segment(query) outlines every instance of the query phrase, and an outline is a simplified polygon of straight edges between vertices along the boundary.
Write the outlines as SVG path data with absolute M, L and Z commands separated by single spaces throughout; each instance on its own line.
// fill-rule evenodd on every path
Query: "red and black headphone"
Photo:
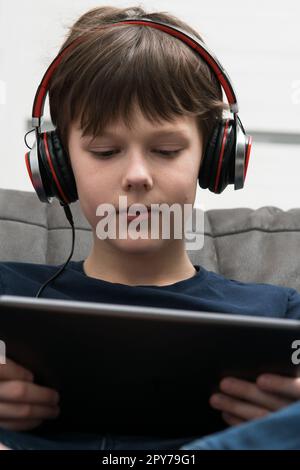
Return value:
M 235 93 L 228 75 L 217 59 L 207 48 L 205 44 L 193 35 L 178 27 L 147 18 L 132 18 L 110 23 L 116 25 L 127 23 L 152 27 L 165 32 L 181 40 L 198 53 L 212 69 L 225 92 L 234 119 L 222 119 L 218 121 L 211 134 L 204 152 L 198 178 L 200 186 L 204 189 L 208 188 L 212 193 L 221 193 L 230 184 L 234 184 L 234 190 L 242 189 L 244 185 L 252 143 L 252 137 L 246 134 L 238 114 L 238 105 Z M 41 132 L 41 125 L 45 100 L 50 80 L 65 53 L 83 38 L 79 37 L 73 41 L 59 53 L 49 66 L 37 90 L 34 101 L 32 113 L 32 125 L 35 129 L 36 139 L 31 150 L 25 154 L 25 161 L 32 184 L 41 202 L 51 203 L 54 196 L 58 199 L 63 206 L 74 202 L 78 199 L 76 184 L 69 157 L 61 143 L 57 130 Z

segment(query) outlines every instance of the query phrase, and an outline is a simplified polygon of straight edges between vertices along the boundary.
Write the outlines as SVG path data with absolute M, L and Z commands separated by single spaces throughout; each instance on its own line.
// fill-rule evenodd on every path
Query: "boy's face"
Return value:
M 174 203 L 180 204 L 183 213 L 184 204 L 194 205 L 196 193 L 198 176 L 202 154 L 202 137 L 199 132 L 195 117 L 176 117 L 172 123 L 166 121 L 162 124 L 154 125 L 143 116 L 137 106 L 132 130 L 126 128 L 123 122 L 119 121 L 109 128 L 105 129 L 105 134 L 94 139 L 90 136 L 82 137 L 78 119 L 70 126 L 69 133 L 68 148 L 77 188 L 81 208 L 95 235 L 97 225 L 102 218 L 95 213 L 99 204 L 108 203 L 119 209 L 119 196 L 127 196 L 127 207 L 137 203 L 146 205 L 166 203 L 170 208 Z M 134 240 L 129 237 L 125 239 L 109 239 L 105 241 L 116 248 L 130 252 L 139 252 L 157 249 L 170 241 L 162 239 L 151 239 L 151 225 L 149 220 L 149 238 Z M 91 152 L 113 152 L 110 156 L 100 157 Z M 177 154 L 165 155 L 159 152 L 180 150 Z M 167 131 L 173 134 L 162 133 Z

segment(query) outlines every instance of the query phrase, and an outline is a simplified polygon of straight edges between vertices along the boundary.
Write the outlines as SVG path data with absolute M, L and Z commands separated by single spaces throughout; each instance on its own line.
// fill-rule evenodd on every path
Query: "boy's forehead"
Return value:
M 119 120 L 112 123 L 99 130 L 95 136 L 88 133 L 84 137 L 79 118 L 74 123 L 74 128 L 80 135 L 83 140 L 92 138 L 103 137 L 115 137 L 124 135 L 125 136 L 131 132 L 141 132 L 145 135 L 153 137 L 180 135 L 187 137 L 191 135 L 192 127 L 196 125 L 193 120 L 194 118 L 180 116 L 171 121 L 162 121 L 158 124 L 155 124 L 149 121 L 144 120 L 143 123 L 141 120 L 137 120 L 132 124 L 130 128 L 123 122 Z

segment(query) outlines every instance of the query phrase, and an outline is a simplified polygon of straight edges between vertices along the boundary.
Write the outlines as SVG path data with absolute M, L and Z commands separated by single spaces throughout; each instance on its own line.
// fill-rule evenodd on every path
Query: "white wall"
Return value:
M 26 171 L 24 157 L 27 148 L 24 143 L 25 123 L 31 116 L 33 99 L 37 88 L 46 69 L 55 56 L 67 32 L 67 26 L 71 25 L 78 16 L 92 7 L 109 4 L 125 7 L 140 4 L 150 10 L 167 11 L 181 17 L 199 31 L 210 48 L 216 55 L 230 76 L 238 97 L 240 108 L 240 117 L 247 131 L 253 130 L 300 133 L 300 4 L 292 0 L 253 0 L 247 3 L 236 0 L 216 0 L 211 2 L 191 0 L 184 2 L 180 0 L 132 2 L 117 1 L 61 0 L 27 0 L 23 2 L 16 0 L 0 0 L 0 114 L 1 160 L 0 187 L 33 191 L 32 186 Z M 274 144 L 261 143 L 254 140 L 245 188 L 236 192 L 229 186 L 220 196 L 199 188 L 196 205 L 206 208 L 248 207 L 255 208 L 265 205 L 272 205 L 287 209 L 300 206 L 299 178 L 300 170 L 300 145 Z M 47 99 L 45 109 L 45 118 L 49 117 Z

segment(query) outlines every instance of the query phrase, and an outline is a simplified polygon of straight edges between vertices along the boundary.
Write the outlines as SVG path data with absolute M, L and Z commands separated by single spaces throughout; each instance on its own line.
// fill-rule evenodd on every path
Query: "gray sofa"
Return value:
M 292 287 L 300 291 L 300 208 L 284 211 L 276 207 L 266 206 L 256 210 L 244 208 L 209 210 L 204 213 L 204 247 L 197 251 L 187 251 L 193 264 L 199 264 L 210 270 L 223 274 L 225 277 L 243 282 L 260 282 Z M 0 189 L 0 261 L 16 261 L 53 264 L 62 264 L 70 254 L 72 238 L 70 226 L 58 201 L 54 200 L 52 204 L 42 204 L 34 192 Z M 92 241 L 91 230 L 81 211 L 79 201 L 70 205 L 76 229 L 75 247 L 72 260 L 83 259 L 88 255 Z

